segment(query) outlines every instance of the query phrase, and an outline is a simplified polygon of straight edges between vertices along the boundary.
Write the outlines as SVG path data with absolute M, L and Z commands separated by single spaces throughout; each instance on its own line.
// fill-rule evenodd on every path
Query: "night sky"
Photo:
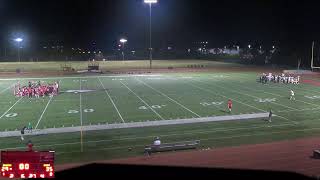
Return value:
M 254 1 L 232 0 L 221 1 L 209 0 L 159 0 L 158 4 L 153 7 L 153 41 L 155 47 L 177 46 L 184 47 L 196 41 L 209 41 L 212 48 L 237 43 L 243 46 L 249 44 L 261 44 L 268 47 L 272 44 L 295 47 L 310 44 L 312 40 L 318 40 L 320 36 L 320 14 L 318 10 L 319 4 L 315 1 L 302 1 L 258 0 Z M 135 48 L 143 48 L 148 46 L 149 8 L 142 0 L 0 0 L 0 45 L 17 35 L 21 33 L 30 44 L 36 45 L 50 41 L 54 42 L 58 41 L 67 46 L 87 46 L 95 41 L 99 47 L 107 49 L 113 48 L 121 37 L 128 37 L 128 46 Z

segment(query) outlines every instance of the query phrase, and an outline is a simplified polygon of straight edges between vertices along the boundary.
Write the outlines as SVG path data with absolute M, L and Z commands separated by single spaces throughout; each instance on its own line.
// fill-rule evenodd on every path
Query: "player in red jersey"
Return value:
M 230 114 L 232 110 L 232 106 L 233 104 L 231 99 L 229 99 L 228 102 L 228 107 Z

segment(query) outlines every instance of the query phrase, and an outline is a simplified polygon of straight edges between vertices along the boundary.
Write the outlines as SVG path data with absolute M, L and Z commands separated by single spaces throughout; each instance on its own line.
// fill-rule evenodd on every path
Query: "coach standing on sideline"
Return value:
M 272 122 L 272 117 L 273 113 L 271 109 L 270 109 L 269 113 L 269 117 L 268 121 L 271 122 Z

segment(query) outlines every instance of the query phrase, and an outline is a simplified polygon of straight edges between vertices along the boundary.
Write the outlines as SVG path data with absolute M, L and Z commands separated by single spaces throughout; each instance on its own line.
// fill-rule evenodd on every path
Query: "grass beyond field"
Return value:
M 303 84 L 298 85 L 272 84 L 263 85 L 256 82 L 257 74 L 253 73 L 183 73 L 179 74 L 168 74 L 145 76 L 111 76 L 67 77 L 49 78 L 40 80 L 49 83 L 60 80 L 61 91 L 60 95 L 52 98 L 47 97 L 39 99 L 17 98 L 13 96 L 11 86 L 18 80 L 0 80 L 0 131 L 13 131 L 21 128 L 31 122 L 33 126 L 39 129 L 106 124 L 112 124 L 206 117 L 246 114 L 250 114 L 268 112 L 271 108 L 275 115 L 271 124 L 262 119 L 257 119 L 180 125 L 124 129 L 119 129 L 84 132 L 83 137 L 83 152 L 81 152 L 80 132 L 75 133 L 55 134 L 26 137 L 34 142 L 36 149 L 50 149 L 56 151 L 58 163 L 65 163 L 115 158 L 142 155 L 144 145 L 150 144 L 155 136 L 160 136 L 163 142 L 172 142 L 190 140 L 201 140 L 201 147 L 216 147 L 268 142 L 316 135 L 320 135 L 320 101 L 320 87 Z M 25 145 L 19 137 L 0 138 L 0 149 L 24 149 Z M 227 113 L 226 104 L 229 98 L 233 99 L 234 106 L 232 114 Z M 289 101 L 289 89 L 296 91 L 296 101 Z M 28 79 L 20 79 L 20 83 L 28 84 Z M 85 90 L 87 92 L 77 93 L 73 91 Z M 127 151 L 130 146 L 133 151 Z
M 84 70 L 88 68 L 88 61 L 73 61 L 69 62 L 61 61 L 56 62 L 20 62 L 22 63 L 14 62 L 1 62 L 0 72 L 16 72 L 16 69 L 20 69 L 24 72 L 41 72 L 58 71 L 62 71 L 61 66 L 67 65 L 70 66 L 76 70 Z M 201 65 L 207 67 L 239 67 L 244 66 L 240 64 L 219 62 L 217 61 L 195 60 L 153 60 L 153 68 L 166 68 L 170 67 L 177 68 L 186 68 L 190 65 Z M 119 69 L 149 69 L 149 60 L 138 60 L 136 61 L 111 61 L 99 62 L 100 70 L 106 71 L 110 70 Z

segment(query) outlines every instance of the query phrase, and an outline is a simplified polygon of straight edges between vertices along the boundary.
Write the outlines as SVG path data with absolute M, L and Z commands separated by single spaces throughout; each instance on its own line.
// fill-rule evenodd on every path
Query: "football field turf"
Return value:
M 258 73 L 238 73 L 187 73 L 144 75 L 94 76 L 21 79 L 0 79 L 0 132 L 18 131 L 30 122 L 35 129 L 61 129 L 69 127 L 87 127 L 95 125 L 122 125 L 143 122 L 155 122 L 155 127 L 113 129 L 94 131 L 84 131 L 81 138 L 81 132 L 48 134 L 48 135 L 27 136 L 26 140 L 31 139 L 37 150 L 56 150 L 57 163 L 65 163 L 143 155 L 143 146 L 152 143 L 155 136 L 160 136 L 163 142 L 173 142 L 191 140 L 201 140 L 202 148 L 212 147 L 233 146 L 245 144 L 260 143 L 320 135 L 320 87 L 304 84 L 299 85 L 270 83 L 264 85 L 257 82 Z M 60 95 L 51 98 L 47 97 L 38 99 L 20 98 L 14 97 L 12 91 L 12 85 L 18 82 L 27 85 L 29 80 L 47 83 L 60 82 Z M 218 117 L 216 116 L 226 117 L 225 121 L 157 126 L 157 123 L 165 120 L 192 119 L 196 120 L 206 117 Z M 22 142 L 20 137 L 2 137 L 0 141 L 0 149 L 24 149 L 26 141 Z M 258 118 L 229 121 L 228 117 L 253 114 L 267 113 L 272 109 L 274 116 L 270 124 L 266 118 Z M 233 99 L 233 106 L 232 113 L 227 112 L 227 99 Z M 296 94 L 296 101 L 289 100 L 291 88 Z M 128 151 L 129 146 L 132 150 Z

